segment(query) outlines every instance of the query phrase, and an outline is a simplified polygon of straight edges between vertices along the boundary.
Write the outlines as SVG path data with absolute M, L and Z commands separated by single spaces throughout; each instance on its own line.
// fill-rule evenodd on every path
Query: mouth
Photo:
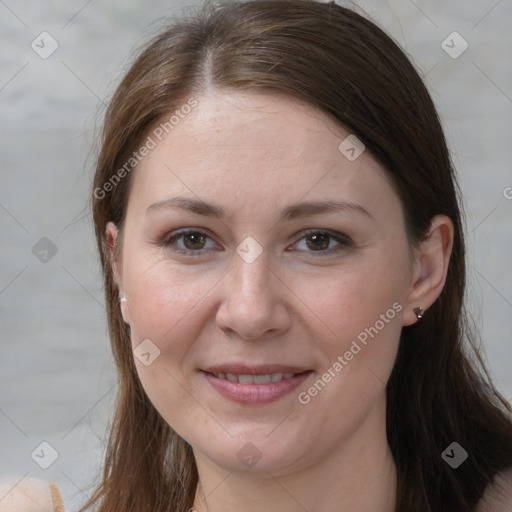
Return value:
M 290 379 L 300 374 L 297 373 L 275 373 L 256 375 L 239 374 L 227 373 L 210 373 L 217 378 L 227 380 L 231 382 L 237 382 L 243 384 L 267 384 L 273 382 L 280 382 L 284 379 Z
M 251 367 L 240 365 L 226 365 L 213 367 L 200 371 L 214 390 L 224 397 L 236 402 L 246 404 L 263 404 L 275 401 L 289 394 L 307 379 L 314 371 L 301 368 L 277 365 L 269 365 L 257 367 Z

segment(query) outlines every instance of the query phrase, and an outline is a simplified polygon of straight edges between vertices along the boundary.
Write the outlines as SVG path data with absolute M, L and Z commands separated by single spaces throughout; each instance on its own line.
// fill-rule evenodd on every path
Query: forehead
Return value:
M 210 202 L 230 202 L 234 210 L 257 205 L 281 203 L 285 204 L 302 199 L 348 199 L 375 206 L 380 202 L 398 201 L 386 171 L 366 150 L 357 159 L 349 159 L 343 151 L 343 143 L 351 133 L 321 111 L 292 98 L 265 94 L 218 92 L 194 97 L 198 104 L 172 126 L 164 124 L 171 116 L 164 116 L 149 135 L 156 143 L 134 173 L 130 202 L 139 206 L 180 194 L 186 193 Z

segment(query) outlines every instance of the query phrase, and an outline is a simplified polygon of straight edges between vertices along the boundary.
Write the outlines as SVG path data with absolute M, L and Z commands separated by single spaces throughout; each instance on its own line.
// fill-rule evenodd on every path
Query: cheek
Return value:
M 343 394 L 348 402 L 353 394 L 347 395 L 343 392 L 349 386 L 360 397 L 367 395 L 369 399 L 382 390 L 394 364 L 402 327 L 403 307 L 406 296 L 406 284 L 407 252 L 382 247 L 366 251 L 364 256 L 349 262 L 315 280 L 297 280 L 297 287 L 293 290 L 301 297 L 308 297 L 307 303 L 317 316 L 316 325 L 316 342 L 322 353 L 322 372 L 331 371 L 325 378 L 331 382 L 332 373 L 343 378 L 332 378 L 331 391 Z M 332 396 L 330 392 L 323 397 Z
M 132 338 L 135 343 L 144 338 L 151 338 L 164 352 L 171 343 L 175 354 L 180 354 L 182 346 L 186 346 L 187 340 L 191 340 L 195 326 L 199 329 L 201 324 L 197 319 L 197 315 L 201 308 L 203 301 L 208 299 L 208 291 L 215 285 L 214 273 L 209 272 L 199 273 L 190 267 L 172 265 L 160 260 L 153 263 L 147 261 L 134 263 L 132 268 L 138 270 L 127 273 L 126 286 L 126 292 L 130 302 L 130 310 L 132 334 Z
M 373 270 L 369 268 L 340 273 L 337 279 L 326 279 L 321 290 L 312 297 L 313 307 L 326 327 L 321 330 L 327 335 L 315 339 L 322 353 L 322 364 L 317 373 L 317 379 L 298 390 L 298 400 L 319 425 L 319 438 L 332 436 L 332 432 L 338 432 L 342 437 L 355 425 L 359 425 L 384 391 L 395 361 L 402 327 L 403 297 L 403 287 L 382 273 L 374 265 Z
M 150 366 L 146 366 L 136 359 L 135 361 L 140 380 L 149 398 L 155 407 L 165 419 L 177 432 L 186 437 L 189 421 L 198 426 L 205 422 L 204 409 L 197 404 L 202 404 L 199 393 L 194 387 L 196 382 L 193 362 L 197 349 L 196 340 L 200 339 L 211 320 L 214 313 L 212 298 L 216 292 L 216 285 L 221 283 L 222 277 L 228 269 L 222 269 L 199 272 L 197 267 L 172 263 L 162 255 L 150 255 L 146 254 L 138 258 L 132 258 L 125 282 L 131 317 L 131 341 L 136 354 L 138 345 L 144 340 L 149 339 L 157 348 L 159 355 Z
M 336 339 L 339 334 L 344 338 L 355 337 L 366 328 L 374 325 L 384 314 L 386 323 L 401 323 L 401 310 L 406 294 L 404 273 L 399 270 L 405 264 L 397 259 L 388 265 L 387 259 L 376 256 L 338 268 L 312 279 L 295 279 L 294 291 L 308 304 L 322 322 L 324 326 L 322 330 L 328 338 Z
M 317 329 L 312 329 L 324 355 L 323 362 L 329 368 L 341 355 L 352 366 L 371 366 L 377 368 L 382 367 L 385 374 L 393 363 L 402 327 L 403 298 L 398 287 L 392 283 L 369 281 L 368 274 L 360 275 L 352 274 L 345 277 L 326 282 L 322 292 L 311 297 L 311 308 L 317 315 L 315 322 Z
M 204 422 L 204 415 L 191 398 L 197 396 L 185 367 L 185 362 L 195 340 L 198 339 L 204 326 L 205 304 L 209 297 L 208 292 L 220 278 L 216 274 L 191 272 L 184 266 L 180 269 L 160 260 L 152 262 L 146 259 L 137 261 L 133 260 L 131 268 L 138 270 L 126 274 L 126 294 L 129 299 L 131 322 L 131 339 L 134 350 L 145 340 L 149 339 L 157 348 L 158 355 L 148 367 L 135 357 L 136 368 L 142 384 L 152 403 L 168 423 L 186 438 L 187 428 L 182 425 L 184 420 L 187 426 L 190 422 L 199 425 Z

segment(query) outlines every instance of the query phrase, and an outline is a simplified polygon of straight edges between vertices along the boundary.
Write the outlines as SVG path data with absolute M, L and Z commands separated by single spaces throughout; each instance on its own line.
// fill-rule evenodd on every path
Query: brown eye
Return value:
M 306 238 L 307 242 L 307 246 L 311 249 L 316 250 L 324 250 L 328 248 L 330 241 L 330 235 L 323 233 L 321 234 L 315 234 Z
M 352 242 L 350 238 L 342 233 L 317 230 L 309 230 L 302 238 L 297 241 L 295 245 L 298 245 L 304 241 L 303 248 L 298 249 L 310 253 L 317 253 L 318 256 L 330 255 L 351 246 Z
M 186 248 L 191 250 L 198 249 L 202 249 L 204 246 L 206 237 L 199 233 L 195 232 L 191 232 L 183 235 L 184 244 Z
M 194 255 L 200 255 L 204 249 L 212 248 L 212 246 L 207 247 L 207 241 L 212 239 L 201 231 L 189 230 L 187 231 L 183 231 L 174 235 L 162 244 L 165 246 L 176 252 Z

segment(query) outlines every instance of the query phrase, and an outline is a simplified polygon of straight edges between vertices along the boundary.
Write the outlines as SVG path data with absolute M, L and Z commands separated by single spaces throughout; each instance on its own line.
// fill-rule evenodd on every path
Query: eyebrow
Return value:
M 290 221 L 302 217 L 328 213 L 344 211 L 360 213 L 371 218 L 374 218 L 367 210 L 357 203 L 335 200 L 326 200 L 322 201 L 308 201 L 290 205 L 283 210 L 280 217 L 279 222 Z M 146 213 L 171 208 L 177 208 L 200 215 L 225 219 L 227 215 L 224 209 L 213 204 L 197 199 L 179 196 L 172 198 L 166 199 L 153 203 L 147 208 Z

